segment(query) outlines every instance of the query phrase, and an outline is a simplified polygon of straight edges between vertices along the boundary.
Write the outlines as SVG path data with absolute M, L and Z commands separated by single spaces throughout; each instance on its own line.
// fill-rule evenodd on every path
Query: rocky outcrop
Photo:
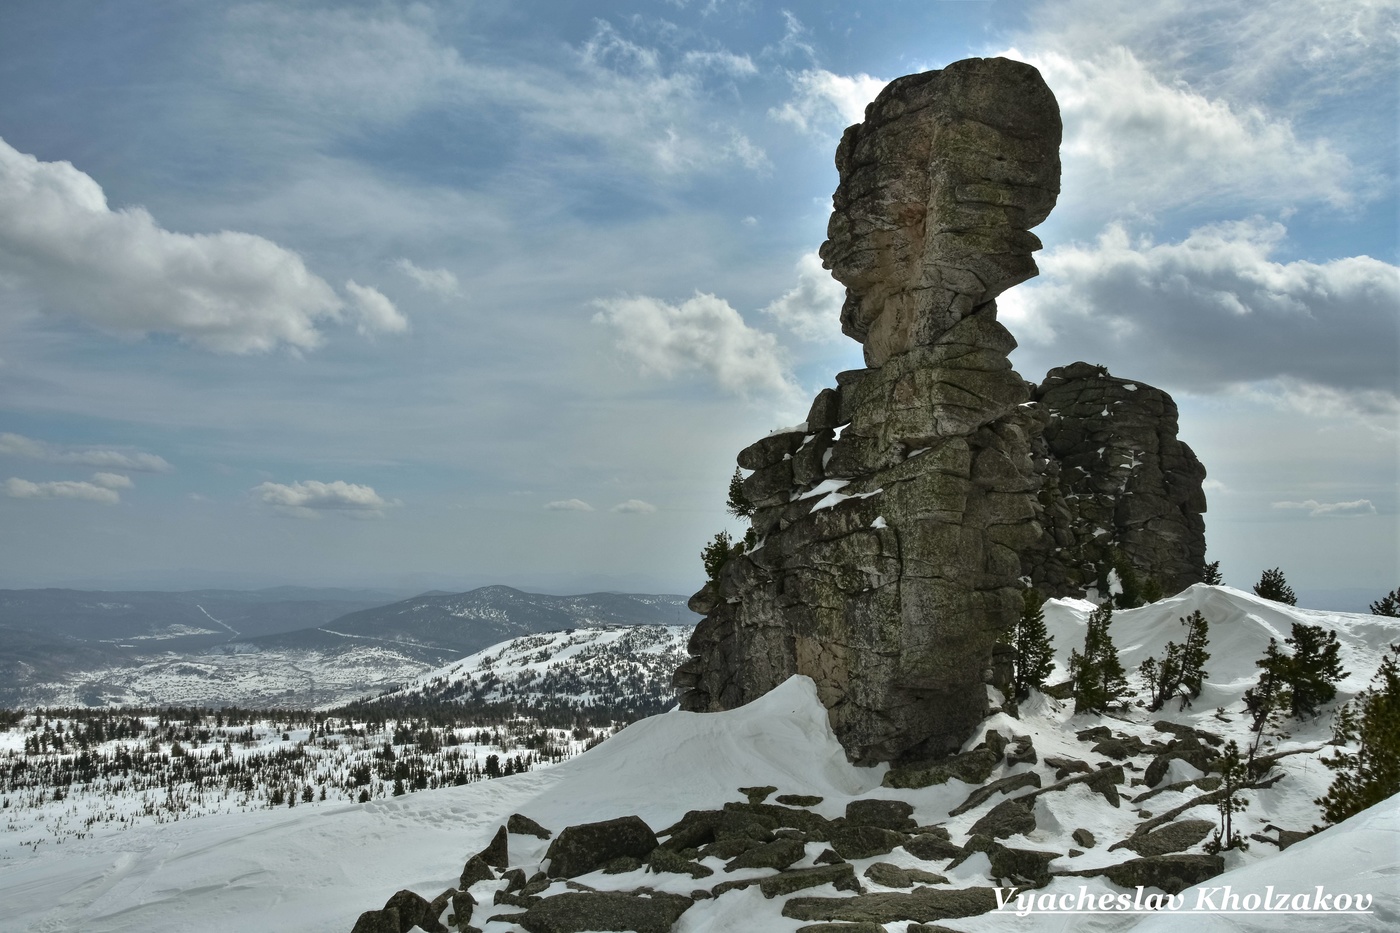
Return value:
M 1037 273 L 1031 253 L 1041 245 L 1029 230 L 1049 214 L 1059 190 L 1060 119 L 1056 102 L 1034 67 L 1003 59 L 972 59 L 890 83 L 843 138 L 835 158 L 840 175 L 822 261 L 848 289 L 841 315 L 842 332 L 862 342 L 868 368 L 843 373 L 814 399 L 805 422 L 763 438 L 738 453 L 752 531 L 689 605 L 702 615 L 674 681 L 684 710 L 711 711 L 743 706 L 797 673 L 812 677 L 836 735 L 854 762 L 895 762 L 891 775 L 911 782 L 961 746 L 1010 681 L 1011 652 L 997 643 L 1020 615 L 1026 578 L 1049 596 L 1084 596 L 1094 586 L 1106 597 L 1112 582 L 1170 593 L 1201 580 L 1204 570 L 1202 466 L 1177 436 L 1176 409 L 1167 393 L 1081 363 L 1052 371 L 1039 388 L 1017 376 L 1007 358 L 1016 341 L 996 319 L 996 295 Z
M 1041 538 L 1034 520 L 1036 481 L 1031 471 L 1029 393 L 1006 359 L 1016 342 L 996 320 L 995 294 L 1035 273 L 1031 252 L 1040 244 L 1028 230 L 1047 215 L 1058 192 L 1060 121 L 1055 101 L 1034 67 L 1002 59 L 973 59 L 894 81 L 869 105 L 866 122 L 847 130 L 836 155 L 840 180 L 822 259 L 848 290 L 842 330 L 864 343 L 868 369 L 844 373 L 815 399 L 804 425 L 763 438 L 739 454 L 758 544 L 729 562 L 691 607 L 704 614 L 676 680 L 686 710 L 718 710 L 745 704 L 798 672 L 812 677 L 843 744 L 854 761 L 927 760 L 956 750 L 987 710 L 993 644 L 1020 614 L 1020 552 Z
M 1024 573 L 1041 592 L 1050 596 L 1083 596 L 1091 586 L 1106 596 L 1107 574 L 1115 569 L 1120 578 L 1131 573 L 1143 589 L 1155 584 L 1162 594 L 1174 593 L 1202 580 L 1205 568 L 1204 491 L 1205 469 L 1189 446 L 1178 439 L 1178 408 L 1166 392 L 1138 381 L 1114 377 L 1103 367 L 1080 362 L 1052 370 L 1032 394 L 1035 424 L 1031 444 L 1040 483 L 1036 514 L 1045 538 L 1021 554 Z

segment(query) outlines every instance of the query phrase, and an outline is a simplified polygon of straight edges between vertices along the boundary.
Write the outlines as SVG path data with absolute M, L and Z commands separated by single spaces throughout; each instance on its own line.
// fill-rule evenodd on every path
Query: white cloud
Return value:
M 698 293 L 678 306 L 646 296 L 597 300 L 593 304 L 602 309 L 592 320 L 612 326 L 618 332 L 618 347 L 638 361 L 644 371 L 671 378 L 683 372 L 700 371 L 712 377 L 722 390 L 740 396 L 767 394 L 790 395 L 797 389 L 788 372 L 785 357 L 774 336 L 751 328 L 728 302 L 711 294 Z
M 1289 121 L 1272 116 L 1259 107 L 1234 104 L 1220 97 L 1207 97 L 1187 85 L 1164 80 L 1130 50 L 1117 45 L 1083 58 L 1052 52 L 1011 50 L 1003 54 L 1035 64 L 1057 97 L 1064 122 L 1062 202 L 1081 197 L 1120 210 L 1152 211 L 1189 205 L 1217 205 L 1223 200 L 1236 200 L 1257 206 L 1318 199 L 1338 206 L 1351 203 L 1352 163 L 1328 139 L 1300 140 Z
M 1369 499 L 1359 499 L 1354 501 L 1326 503 L 1310 499 L 1302 502 L 1286 501 L 1274 502 L 1270 505 L 1276 509 L 1307 511 L 1310 517 L 1349 516 L 1376 514 L 1376 509 Z
M 635 499 L 629 499 L 612 507 L 610 511 L 622 513 L 635 514 L 645 514 L 657 512 L 656 506 L 641 500 Z
M 125 475 L 107 472 L 98 472 L 93 474 L 91 482 L 96 485 L 110 490 L 135 488 L 133 481 Z
M 264 4 L 241 9 L 232 15 L 224 66 L 232 80 L 288 103 L 290 113 L 321 115 L 316 131 L 339 135 L 361 123 L 390 124 L 431 109 L 497 109 L 521 121 L 527 134 L 541 132 L 600 142 L 628 170 L 677 175 L 721 169 L 735 163 L 764 171 L 769 163 L 762 149 L 734 128 L 729 111 L 735 83 L 759 74 L 751 58 L 721 49 L 679 51 L 636 42 L 602 19 L 587 40 L 544 65 L 489 56 L 464 56 L 440 38 L 433 13 L 422 5 L 399 11 L 307 10 Z
M 796 93 L 793 98 L 769 111 L 770 117 L 793 125 L 805 132 L 815 132 L 829 127 L 833 120 L 840 119 L 841 127 L 863 121 L 865 108 L 889 82 L 884 79 L 861 73 L 851 76 L 837 74 L 823 69 L 809 69 L 789 76 Z
M 30 499 L 71 499 L 95 502 L 106 505 L 117 505 L 120 500 L 117 491 L 87 482 L 75 481 L 57 481 L 36 483 L 17 478 L 9 478 L 5 485 L 7 495 L 13 498 Z
M 414 280 L 421 289 L 444 298 L 460 297 L 462 293 L 459 280 L 455 274 L 445 269 L 426 269 L 418 266 L 406 258 L 400 258 L 395 264 L 402 272 Z
M 136 334 L 166 332 L 214 351 L 236 353 L 271 350 L 281 344 L 300 349 L 312 349 L 321 342 L 318 321 L 337 318 L 343 303 L 327 283 L 309 271 L 299 256 L 262 237 L 236 232 L 191 235 L 166 231 L 140 206 L 111 211 L 99 183 L 66 162 L 43 162 L 0 141 L 0 267 L 20 275 L 43 297 L 45 306 L 113 332 Z
M 1042 280 L 1007 292 L 999 300 L 1001 314 L 1015 333 L 1050 357 L 1106 362 L 1133 359 L 1134 373 L 1148 380 L 1204 392 L 1270 381 L 1289 394 L 1320 387 L 1322 396 L 1342 392 L 1353 405 L 1395 409 L 1400 375 L 1395 349 L 1400 338 L 1400 268 L 1362 255 L 1320 263 L 1303 260 L 1280 263 L 1269 258 L 1287 235 L 1281 224 L 1255 220 L 1198 227 L 1179 243 L 1160 243 L 1130 236 L 1122 226 L 1110 226 L 1092 245 L 1074 244 L 1046 251 L 1041 260 Z
M 302 518 L 317 518 L 321 512 L 330 511 L 363 517 L 383 517 L 383 510 L 398 503 L 384 500 L 371 486 L 335 481 L 329 483 L 311 481 L 282 484 L 268 481 L 251 490 L 261 502 L 284 514 Z
M 170 472 L 174 468 L 160 456 L 147 453 L 101 448 L 70 448 L 36 440 L 12 433 L 0 433 L 0 455 L 18 456 L 47 462 L 139 472 Z
M 589 512 L 595 511 L 591 505 L 577 498 L 573 498 L 566 500 L 553 501 L 545 504 L 543 508 L 550 511 L 566 511 Z
M 358 332 L 363 335 L 378 333 L 402 333 L 408 330 L 408 321 L 397 309 L 390 300 L 375 288 L 358 284 L 352 280 L 348 280 L 345 286 L 359 318 Z
M 845 298 L 845 289 L 823 266 L 817 253 L 814 251 L 803 255 L 797 264 L 798 285 L 761 310 L 773 317 L 783 326 L 802 339 L 810 341 L 833 341 L 842 336 L 840 325 L 840 310 Z

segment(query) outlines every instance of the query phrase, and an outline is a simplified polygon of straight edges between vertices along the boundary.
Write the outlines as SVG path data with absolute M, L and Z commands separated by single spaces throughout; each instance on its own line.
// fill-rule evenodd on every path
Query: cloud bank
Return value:
M 318 518 L 322 512 L 337 512 L 357 517 L 383 517 L 383 510 L 398 503 L 386 501 L 371 486 L 335 481 L 331 482 L 307 481 L 288 484 L 265 482 L 251 490 L 258 500 L 282 514 L 300 518 Z
M 0 455 L 16 456 L 47 462 L 128 471 L 161 473 L 173 471 L 173 467 L 161 457 L 153 454 L 105 448 L 65 447 L 11 433 L 0 433 Z

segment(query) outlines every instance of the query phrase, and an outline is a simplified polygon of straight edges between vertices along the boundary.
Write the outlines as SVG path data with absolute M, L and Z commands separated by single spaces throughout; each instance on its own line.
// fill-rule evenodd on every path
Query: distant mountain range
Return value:
M 463 593 L 429 593 L 385 605 L 380 592 L 283 587 L 259 591 L 204 590 L 178 593 L 62 590 L 0 590 L 0 706 L 47 705 L 182 704 L 271 706 L 324 705 L 384 690 L 426 671 L 517 636 L 585 627 L 695 624 L 682 596 L 606 593 L 566 596 L 534 594 L 503 586 L 489 586 Z

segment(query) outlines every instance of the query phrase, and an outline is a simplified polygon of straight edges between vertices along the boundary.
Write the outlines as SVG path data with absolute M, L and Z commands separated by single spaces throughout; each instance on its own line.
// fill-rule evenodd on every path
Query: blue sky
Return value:
M 727 521 L 722 502 L 736 451 L 772 428 L 800 420 L 812 395 L 862 358 L 837 325 L 840 291 L 814 260 L 829 214 L 835 142 L 886 80 L 969 56 L 1004 54 L 1036 64 L 1058 96 L 1066 125 L 1062 199 L 1039 233 L 1041 276 L 999 300 L 1024 377 L 1083 358 L 1169 390 L 1181 406 L 1181 432 L 1209 469 L 1207 540 L 1229 583 L 1246 587 L 1276 564 L 1306 599 L 1359 606 L 1396 586 L 1400 277 L 1397 264 L 1397 4 L 1370 0 L 795 3 L 665 0 L 606 3 L 92 3 L 19 0 L 0 9 L 0 585 L 254 586 L 284 583 L 457 588 L 497 581 L 553 591 L 607 588 L 691 592 L 702 580 L 698 549 Z

